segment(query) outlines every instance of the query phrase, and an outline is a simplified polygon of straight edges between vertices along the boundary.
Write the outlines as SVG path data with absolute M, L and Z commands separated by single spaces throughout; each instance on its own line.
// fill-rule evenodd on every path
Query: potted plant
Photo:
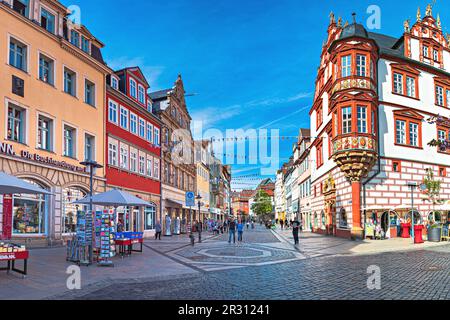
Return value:
M 440 242 L 441 240 L 442 225 L 438 223 L 435 223 L 431 225 L 428 230 L 428 241 L 435 242 Z

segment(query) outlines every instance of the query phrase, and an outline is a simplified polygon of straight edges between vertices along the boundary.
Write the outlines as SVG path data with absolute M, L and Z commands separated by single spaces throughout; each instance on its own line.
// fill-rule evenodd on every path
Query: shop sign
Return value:
M 27 151 L 21 151 L 20 156 L 21 158 L 50 165 L 77 172 L 86 172 L 86 168 L 72 165 L 64 161 L 59 161 L 47 156 L 42 156 L 35 153 L 31 153 Z M 0 143 L 0 153 L 12 156 L 16 156 L 12 145 L 5 143 Z

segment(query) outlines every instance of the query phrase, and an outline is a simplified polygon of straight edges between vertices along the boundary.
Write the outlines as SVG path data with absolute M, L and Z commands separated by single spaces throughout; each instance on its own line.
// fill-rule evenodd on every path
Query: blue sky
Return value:
M 65 5 L 77 5 L 81 7 L 82 21 L 94 35 L 106 44 L 103 53 L 106 61 L 112 68 L 139 65 L 145 73 L 153 91 L 172 86 L 178 74 L 182 74 L 187 93 L 198 93 L 187 99 L 188 107 L 193 119 L 202 120 L 204 129 L 215 128 L 220 130 L 244 128 L 256 128 L 279 129 L 282 136 L 296 136 L 300 127 L 309 127 L 309 108 L 312 104 L 315 78 L 319 62 L 322 43 L 325 39 L 330 10 L 351 23 L 351 12 L 357 12 L 357 21 L 365 25 L 369 15 L 366 11 L 370 5 L 378 5 L 381 10 L 381 29 L 372 31 L 399 37 L 403 34 L 403 21 L 409 19 L 415 23 L 417 7 L 421 7 L 422 17 L 428 1 L 357 1 L 245 0 L 148 0 L 144 1 L 94 0 L 62 0 Z M 444 32 L 450 32 L 450 5 L 443 0 L 438 0 L 433 10 L 434 17 L 440 11 Z M 240 176 L 260 173 L 258 164 L 233 165 L 233 176 Z M 294 140 L 280 140 L 280 165 L 290 157 Z M 241 179 L 233 186 L 237 189 L 250 187 L 259 181 Z

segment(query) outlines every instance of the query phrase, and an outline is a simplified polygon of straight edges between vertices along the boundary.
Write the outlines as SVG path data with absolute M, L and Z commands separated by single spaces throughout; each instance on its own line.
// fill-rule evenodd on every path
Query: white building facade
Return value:
M 315 232 L 350 238 L 359 238 L 367 236 L 367 225 L 372 222 L 381 224 L 387 238 L 398 236 L 393 222 L 398 217 L 408 222 L 413 214 L 415 223 L 423 224 L 429 219 L 433 206 L 418 188 L 411 189 L 407 184 L 411 182 L 421 184 L 426 175 L 426 170 L 431 169 L 442 183 L 440 199 L 448 199 L 450 195 L 450 179 L 447 173 L 450 153 L 428 145 L 432 139 L 449 140 L 450 128 L 449 121 L 438 124 L 426 120 L 439 116 L 450 119 L 450 48 L 448 39 L 443 35 L 440 18 L 435 19 L 429 6 L 423 19 L 417 11 L 417 21 L 412 27 L 405 21 L 403 37 L 397 38 L 366 31 L 362 25 L 355 23 L 343 26 L 331 16 L 327 40 L 323 48 L 316 83 L 316 92 L 311 113 L 311 178 L 312 188 L 311 209 L 313 217 L 312 227 Z M 415 202 L 413 212 L 411 202 L 411 191 Z

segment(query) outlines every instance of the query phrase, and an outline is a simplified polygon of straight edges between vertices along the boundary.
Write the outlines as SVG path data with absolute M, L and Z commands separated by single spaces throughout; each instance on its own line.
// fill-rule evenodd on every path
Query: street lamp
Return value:
M 92 217 L 92 227 L 94 227 L 94 220 L 93 205 L 92 201 L 93 191 L 93 175 L 94 169 L 98 168 L 102 168 L 104 167 L 96 162 L 96 161 L 87 159 L 84 162 L 80 162 L 80 166 L 81 164 L 89 169 L 90 179 L 89 201 L 89 209 L 91 213 Z M 89 263 L 92 264 L 93 262 L 93 243 L 90 244 L 89 253 Z
M 414 221 L 414 201 L 413 192 L 416 187 L 417 189 L 417 183 L 415 182 L 407 182 L 407 186 L 411 189 L 411 222 L 412 236 L 413 242 L 415 237 L 414 232 L 414 226 L 415 228 Z
M 198 206 L 199 224 L 200 228 L 199 229 L 199 243 L 201 243 L 201 234 L 203 226 L 203 221 L 201 213 L 201 201 L 200 201 L 202 198 L 199 192 L 197 196 L 196 195 L 196 200 L 198 200 Z

